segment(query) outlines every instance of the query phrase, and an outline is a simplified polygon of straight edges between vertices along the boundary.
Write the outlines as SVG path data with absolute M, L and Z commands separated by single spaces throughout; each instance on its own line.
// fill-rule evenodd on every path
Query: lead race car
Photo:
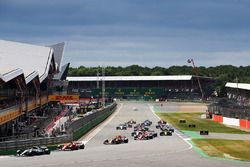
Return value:
M 16 155 L 17 156 L 22 157 L 27 156 L 31 156 L 44 155 L 48 155 L 50 154 L 50 150 L 45 146 L 32 146 L 34 147 L 23 150 L 17 150 Z
M 115 138 L 111 139 L 107 139 L 102 143 L 106 145 L 110 145 L 121 144 L 128 143 L 128 138 L 127 138 L 124 136 L 116 136 Z
M 63 151 L 71 151 L 75 150 L 84 149 L 85 147 L 84 143 L 83 142 L 79 142 L 73 141 L 73 142 L 62 144 L 60 144 L 57 146 L 58 150 Z

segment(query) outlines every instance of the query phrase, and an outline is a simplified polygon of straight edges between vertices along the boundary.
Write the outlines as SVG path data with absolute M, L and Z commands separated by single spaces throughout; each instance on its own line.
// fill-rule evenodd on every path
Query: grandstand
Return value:
M 49 96 L 54 88 L 53 84 L 55 80 L 59 81 L 63 77 L 66 69 L 61 70 L 61 62 L 65 43 L 61 43 L 49 46 L 40 46 L 10 41 L 0 40 L 0 137 L 19 135 L 19 133 L 30 125 L 38 118 L 46 118 L 54 113 L 49 112 L 50 106 L 48 104 L 49 100 Z M 36 127 L 42 123 L 47 121 L 41 120 L 40 124 L 36 124 Z M 54 78 L 55 73 L 60 77 Z M 29 129 L 32 131 L 34 127 Z
M 227 98 L 222 99 L 218 100 L 218 102 L 211 104 L 208 108 L 208 112 L 213 115 L 213 119 L 218 122 L 228 125 L 236 126 L 248 129 L 250 129 L 250 84 L 242 83 L 232 83 L 228 82 L 225 86 L 227 91 Z
M 88 77 L 67 77 L 68 83 L 68 94 L 76 93 L 80 93 L 80 97 L 100 97 L 102 93 L 102 89 L 97 85 L 102 85 L 101 82 L 105 80 L 105 93 L 106 97 L 111 97 L 127 99 L 157 99 L 155 98 L 164 99 L 201 99 L 201 91 L 198 85 L 197 81 L 198 77 L 190 75 L 175 75 L 171 76 L 120 76 Z M 204 77 L 199 77 L 202 86 L 203 91 L 207 97 L 210 95 L 212 91 L 210 88 L 211 84 L 215 82 L 212 78 Z

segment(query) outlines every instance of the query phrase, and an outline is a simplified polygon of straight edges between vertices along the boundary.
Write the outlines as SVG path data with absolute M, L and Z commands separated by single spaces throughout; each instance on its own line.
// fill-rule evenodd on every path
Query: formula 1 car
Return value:
M 172 136 L 172 131 L 166 130 L 162 130 L 164 131 L 160 132 L 160 136 Z
M 125 122 L 124 125 L 126 125 L 127 128 L 132 128 L 132 124 L 128 122 Z
M 157 124 L 166 124 L 167 122 L 163 120 L 161 120 L 157 122 L 159 123 Z
M 128 143 L 128 138 L 127 138 L 124 136 L 117 136 L 113 139 L 109 139 L 105 140 L 103 144 L 107 145 L 120 144 Z
M 150 128 L 146 127 L 142 122 L 142 124 L 138 124 L 135 126 L 134 127 L 134 131 L 145 131 L 149 129 Z
M 134 140 L 146 140 L 153 139 L 154 138 L 152 134 L 146 131 L 147 132 L 139 132 L 138 134 L 134 135 Z
M 174 128 L 172 126 L 168 125 L 163 125 L 163 127 L 162 125 L 160 129 L 163 130 L 161 131 L 166 130 L 171 131 L 173 133 L 174 132 Z
M 151 126 L 152 122 L 148 120 L 146 120 L 143 122 L 144 126 Z
M 151 134 L 150 135 L 154 136 L 152 137 L 157 137 L 158 135 L 156 134 L 158 133 L 152 130 L 148 130 L 147 132 Z
M 133 119 L 130 120 L 126 123 L 131 124 L 136 124 L 136 120 L 135 122 Z
M 33 146 L 33 147 L 28 149 L 22 150 L 17 150 L 16 156 L 29 156 L 44 155 L 48 155 L 50 154 L 50 150 L 45 146 Z
M 69 142 L 71 143 L 67 143 L 58 145 L 58 150 L 63 151 L 71 151 L 80 149 L 84 149 L 85 147 L 84 143 L 80 142 Z
M 116 128 L 116 130 L 127 130 L 127 125 L 125 124 L 119 124 Z

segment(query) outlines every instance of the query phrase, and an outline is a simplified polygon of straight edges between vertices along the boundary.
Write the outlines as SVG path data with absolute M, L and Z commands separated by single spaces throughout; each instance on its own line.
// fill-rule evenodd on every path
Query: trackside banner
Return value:
M 71 101 L 69 102 L 75 101 L 79 101 L 79 95 L 50 95 L 49 97 L 49 101 L 61 101 L 68 102 Z

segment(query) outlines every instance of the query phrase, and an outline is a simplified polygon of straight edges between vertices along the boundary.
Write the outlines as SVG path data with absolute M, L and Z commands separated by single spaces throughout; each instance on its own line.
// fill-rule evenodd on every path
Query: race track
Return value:
M 8 157 L 0 158 L 0 162 L 1 166 L 6 167 L 12 166 L 15 167 L 39 167 L 43 166 L 60 167 L 67 167 L 71 166 L 78 167 L 101 167 L 112 167 L 153 167 L 167 167 L 190 167 L 209 167 L 213 166 L 226 167 L 249 166 L 250 164 L 242 162 L 220 160 L 202 157 L 181 138 L 175 134 L 171 136 L 158 137 L 152 140 L 144 141 L 135 141 L 131 136 L 132 129 L 125 131 L 119 131 L 114 128 L 118 125 L 133 118 L 138 123 L 148 119 L 153 122 L 152 128 L 158 132 L 161 132 L 155 129 L 155 125 L 158 119 L 152 112 L 150 109 L 151 104 L 144 102 L 121 102 L 118 107 L 119 108 L 113 119 L 106 124 L 97 134 L 92 136 L 91 140 L 89 140 L 84 150 L 63 152 L 56 151 L 51 153 L 50 155 L 35 157 L 25 157 L 21 158 L 17 157 Z M 120 145 L 102 145 L 105 139 L 114 137 L 117 135 L 126 135 L 129 139 L 129 143 Z M 134 106 L 139 110 L 133 111 Z

